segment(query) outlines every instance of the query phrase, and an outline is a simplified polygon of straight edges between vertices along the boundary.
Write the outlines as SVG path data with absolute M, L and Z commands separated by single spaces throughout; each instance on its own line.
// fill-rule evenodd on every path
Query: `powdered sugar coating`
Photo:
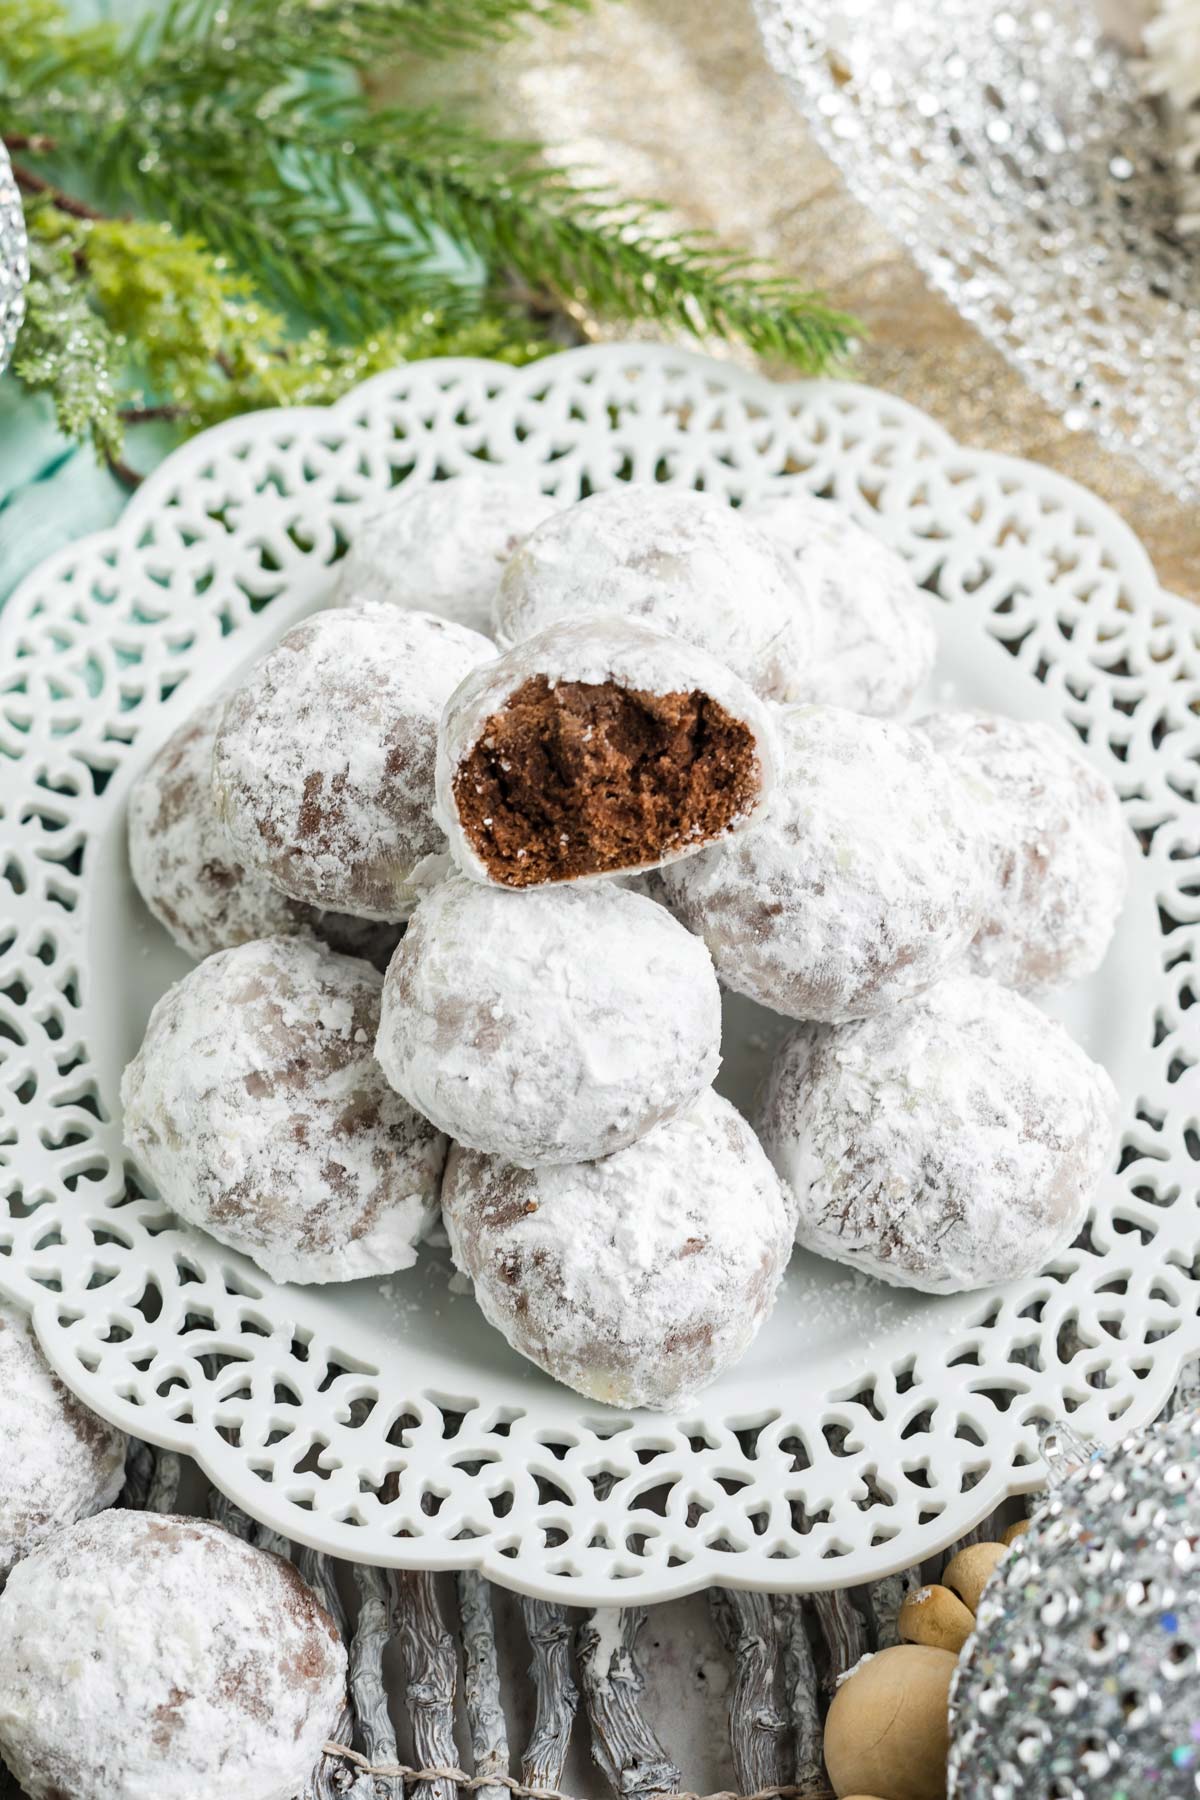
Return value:
M 929 985 L 958 961 L 977 929 L 987 873 L 985 852 L 971 790 L 922 735 L 902 725 L 828 707 L 794 707 L 780 712 L 781 773 L 774 793 L 754 831 L 709 849 L 664 872 L 670 903 L 684 924 L 704 937 L 724 984 L 789 1017 L 836 1022 L 884 1011 Z
M 433 615 L 378 604 L 322 612 L 296 626 L 254 667 L 228 700 L 213 754 L 217 809 L 238 859 L 296 900 L 383 921 L 403 918 L 410 910 L 429 860 L 445 852 L 445 841 L 432 815 L 437 728 L 443 705 L 470 669 L 493 659 L 495 646 L 480 634 Z
M 715 1079 L 720 1060 L 721 1011 L 718 984 L 706 949 L 658 904 L 610 884 L 569 884 L 510 894 L 455 875 L 421 904 L 386 976 L 376 1054 L 393 1087 L 458 1143 L 526 1165 L 580 1162 L 613 1153 L 690 1105 Z
M 758 1125 L 764 1146 L 800 1205 L 796 1240 L 810 1249 L 897 1285 L 954 1293 L 1037 1272 L 1075 1238 L 1114 1149 L 1118 1104 L 1111 1080 L 1062 1029 L 1021 996 L 989 980 L 963 974 L 949 978 L 885 1015 L 836 1028 L 807 1027 L 785 1042 L 766 1086 Z
M 346 1689 L 347 1657 L 333 1622 L 289 1562 L 249 1546 L 208 1521 L 123 1510 L 108 1512 L 63 1531 L 16 1568 L 0 1601 L 0 1741 L 5 1759 L 33 1800 L 297 1800 L 338 1720 Z
M 375 601 L 443 616 L 484 634 L 492 632 L 494 604 L 504 566 L 521 541 L 561 506 L 534 483 L 496 474 L 473 473 L 433 482 L 407 483 L 359 519 L 348 554 L 341 564 L 334 603 L 343 606 Z
M 408 1268 L 435 1214 L 446 1139 L 391 1089 L 373 1057 L 382 979 L 370 965 L 295 937 L 261 940 L 212 956 L 166 992 L 151 1014 L 143 1046 L 124 1074 L 125 1142 L 162 1197 L 177 1213 L 250 1256 L 277 1281 L 325 1282 Z
M 621 1407 L 674 1408 L 707 1385 L 744 1353 L 770 1311 L 791 1250 L 794 1210 L 748 1124 L 730 1104 L 709 1090 L 688 1111 L 655 1127 L 635 1144 L 601 1161 L 529 1170 L 455 1146 L 450 1153 L 443 1193 L 444 1216 L 455 1263 L 472 1278 L 483 1314 L 519 1353 L 587 1397 Z
M 1043 993 L 1083 978 L 1099 966 L 1111 940 L 1127 887 L 1126 832 L 1116 791 L 1068 737 L 1051 726 L 968 712 L 929 715 L 918 728 L 978 786 L 986 802 L 994 880 L 986 901 L 981 928 L 968 953 L 971 968 L 1029 993 Z
M 669 633 L 718 657 L 766 699 L 789 700 L 806 687 L 811 646 L 808 612 L 783 551 L 723 501 L 707 494 L 656 485 L 624 485 L 582 500 L 541 525 L 513 555 L 504 572 L 496 608 L 497 637 L 502 645 L 515 644 L 553 624 L 587 615 L 614 615 Z
M 0 1481 L 0 1585 L 15 1565 L 47 1538 L 75 1520 L 113 1505 L 123 1485 L 126 1436 L 84 1407 L 49 1368 L 37 1344 L 26 1316 L 8 1302 L 0 1299 Z
M 620 875 L 613 878 L 615 883 L 629 891 L 638 894 L 662 907 L 669 907 L 669 898 L 660 868 L 655 868 L 632 874 Z
M 877 716 L 901 714 L 934 667 L 936 639 L 930 599 L 917 585 L 903 559 L 836 505 L 791 487 L 746 506 L 742 516 L 786 549 L 805 594 L 811 625 L 811 660 L 791 699 L 829 704 Z
M 705 651 L 639 625 L 602 615 L 548 627 L 465 677 L 446 705 L 438 735 L 436 781 L 437 819 L 446 834 L 453 860 L 471 879 L 488 884 L 494 879 L 465 834 L 454 799 L 454 775 L 479 741 L 488 722 L 524 684 L 542 676 L 550 682 L 608 683 L 657 695 L 700 690 L 749 731 L 753 740 L 758 770 L 758 803 L 731 822 L 729 833 L 741 831 L 758 815 L 772 788 L 775 775 L 775 736 L 770 710 L 737 676 Z M 696 853 L 691 846 L 682 845 L 661 858 L 638 867 L 651 869 Z M 589 875 L 582 880 L 604 880 L 605 875 Z
M 319 911 L 281 893 L 261 874 L 239 863 L 217 813 L 212 780 L 213 749 L 225 702 L 220 697 L 198 710 L 169 738 L 131 788 L 128 812 L 128 844 L 133 880 L 148 908 L 186 953 L 197 961 L 222 949 L 263 937 L 309 931 L 337 949 L 385 965 L 399 937 L 398 926 Z

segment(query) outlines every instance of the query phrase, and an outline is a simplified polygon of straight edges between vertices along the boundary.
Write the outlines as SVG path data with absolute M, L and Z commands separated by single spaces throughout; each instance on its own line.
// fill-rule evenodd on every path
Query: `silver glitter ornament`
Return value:
M 1094 1457 L 1056 1490 L 988 1584 L 952 1687 L 949 1786 L 950 1800 L 1180 1800 L 1200 1793 L 1200 1412 L 1190 1410 Z
M 928 279 L 1005 354 L 1069 427 L 1094 429 L 1109 447 L 1131 453 L 1166 489 L 1188 502 L 1200 498 L 1200 246 L 1176 235 L 1177 183 L 1167 131 L 1139 91 L 1133 64 L 1103 39 L 1094 11 L 1079 0 L 753 0 L 768 53 L 855 195 L 905 244 Z
M 0 140 L 0 373 L 4 370 L 9 360 L 24 317 L 25 303 L 24 295 L 29 276 L 28 250 L 24 219 L 19 192 L 4 144 Z

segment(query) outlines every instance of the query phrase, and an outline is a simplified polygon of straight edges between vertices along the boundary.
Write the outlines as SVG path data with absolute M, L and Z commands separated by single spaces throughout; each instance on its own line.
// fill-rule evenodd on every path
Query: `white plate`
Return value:
M 616 347 L 573 352 L 522 371 L 462 361 L 414 365 L 373 381 L 335 408 L 244 417 L 191 442 L 145 483 L 116 529 L 65 550 L 25 583 L 0 619 L 0 753 L 4 754 L 0 919 L 0 1289 L 31 1306 L 39 1338 L 62 1377 L 96 1410 L 145 1437 L 191 1453 L 243 1507 L 294 1539 L 361 1560 L 400 1566 L 479 1566 L 503 1584 L 580 1603 L 659 1599 L 713 1582 L 780 1590 L 861 1583 L 936 1552 L 1013 1491 L 1038 1483 L 1037 1422 L 1068 1414 L 1080 1431 L 1108 1439 L 1160 1407 L 1182 1359 L 1198 1351 L 1196 1030 L 1185 1027 L 1197 917 L 1196 671 L 1193 616 L 1161 593 L 1133 536 L 1091 496 L 1033 466 L 961 450 L 914 410 L 866 389 L 823 383 L 781 387 L 673 349 Z M 943 600 L 937 694 L 1021 716 L 1071 720 L 1128 800 L 1132 897 L 1105 968 L 1057 1008 L 1117 1081 L 1126 1111 L 1124 1170 L 1106 1181 L 1084 1238 L 1039 1278 L 985 1294 L 938 1299 L 890 1289 L 808 1256 L 796 1256 L 774 1317 L 747 1358 L 680 1418 L 608 1412 L 555 1385 L 509 1351 L 453 1281 L 443 1253 L 407 1275 L 327 1289 L 284 1287 L 139 1195 L 122 1168 L 117 1085 L 155 997 L 185 966 L 133 893 L 124 848 L 124 803 L 132 777 L 185 714 L 329 590 L 329 566 L 361 503 L 395 480 L 456 471 L 480 456 L 535 471 L 562 493 L 628 478 L 677 480 L 740 498 L 784 474 L 837 498 L 900 550 Z M 726 1091 L 744 1104 L 777 1020 L 731 1002 Z

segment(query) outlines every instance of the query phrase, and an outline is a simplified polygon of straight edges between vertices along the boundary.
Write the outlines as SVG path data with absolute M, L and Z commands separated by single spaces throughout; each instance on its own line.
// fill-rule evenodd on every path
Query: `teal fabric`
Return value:
M 10 377 L 0 378 L 0 606 L 25 575 L 63 544 L 113 523 L 128 497 L 121 485 L 97 463 L 91 450 L 74 445 L 58 433 L 49 409 L 23 395 Z

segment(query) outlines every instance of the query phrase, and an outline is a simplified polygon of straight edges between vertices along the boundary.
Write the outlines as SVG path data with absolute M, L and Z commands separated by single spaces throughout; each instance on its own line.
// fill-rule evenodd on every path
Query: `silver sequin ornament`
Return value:
M 1055 1491 L 988 1584 L 952 1688 L 949 1792 L 953 1800 L 1183 1800 L 1200 1792 L 1200 1413 L 1191 1410 L 1094 1458 Z
M 26 284 L 29 278 L 28 250 L 24 219 L 19 192 L 4 144 L 0 141 L 0 373 L 4 370 L 9 360 L 24 317 Z
M 908 248 L 929 280 L 1006 355 L 1069 428 L 1091 428 L 1111 448 L 1134 456 L 1166 489 L 1187 502 L 1200 498 L 1200 248 L 1174 230 L 1180 195 L 1167 131 L 1140 91 L 1134 64 L 1107 41 L 1087 0 L 753 0 L 768 53 L 851 189 Z

